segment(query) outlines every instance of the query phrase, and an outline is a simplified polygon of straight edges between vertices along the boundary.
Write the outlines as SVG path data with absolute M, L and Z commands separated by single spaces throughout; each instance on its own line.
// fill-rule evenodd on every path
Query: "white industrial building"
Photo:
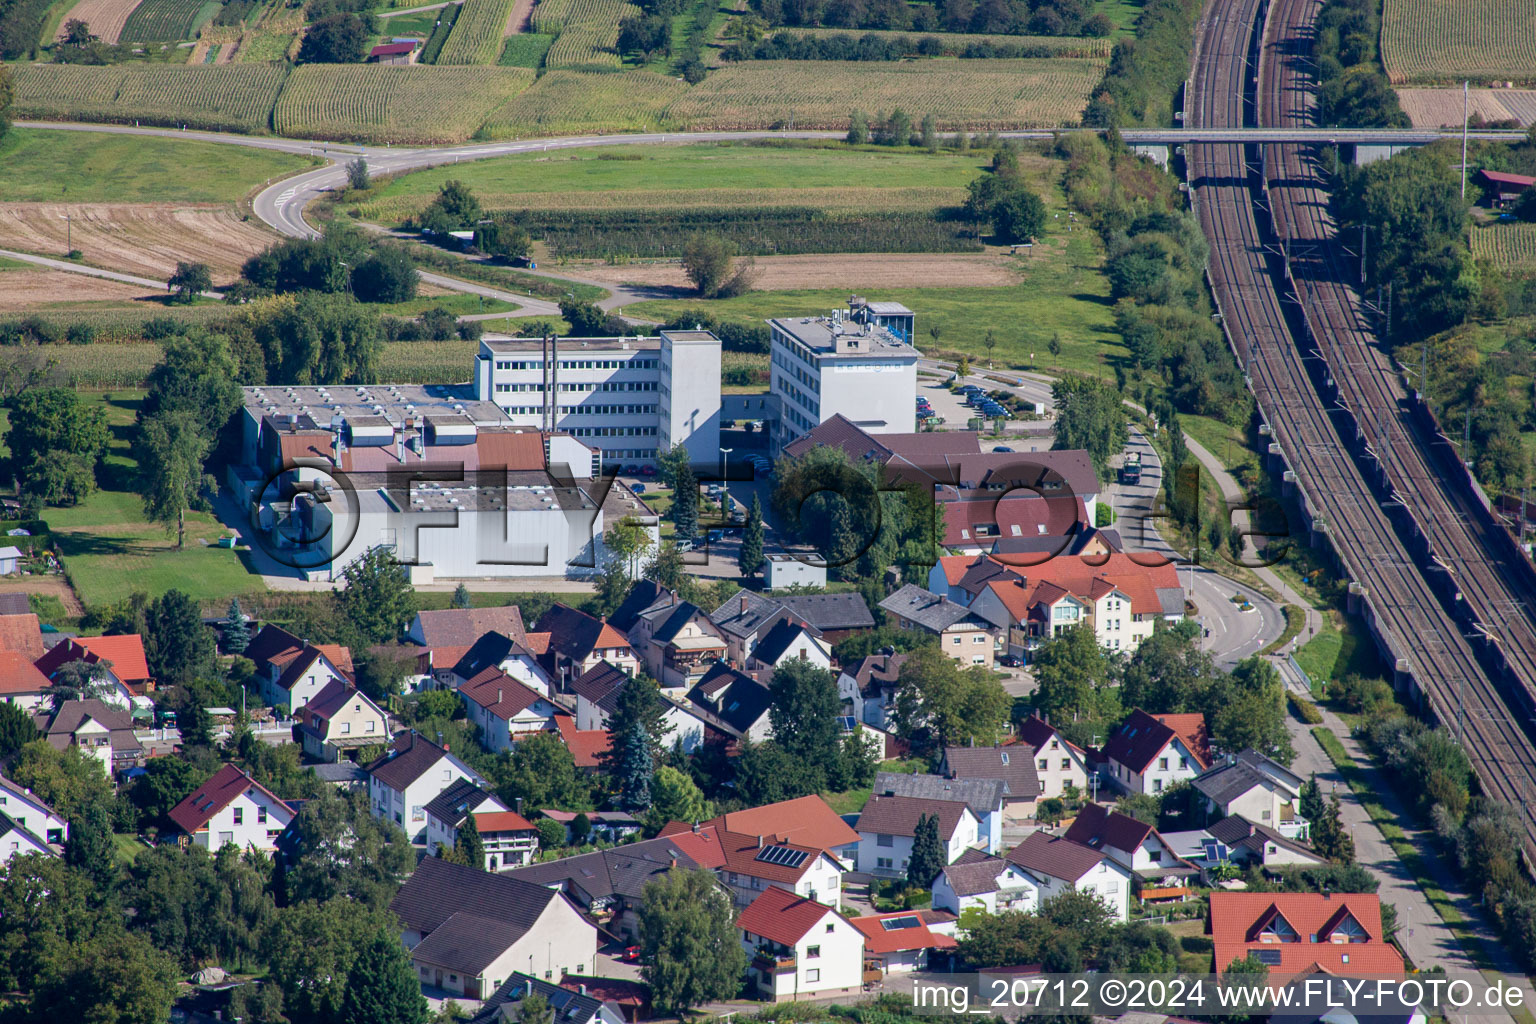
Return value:
M 481 339 L 473 380 L 477 399 L 495 404 L 513 425 L 566 433 L 599 450 L 603 465 L 612 470 L 653 463 L 658 453 L 677 445 L 686 446 L 693 462 L 714 465 L 719 456 L 721 344 L 710 331 L 662 331 L 654 338 Z
M 917 364 L 920 354 L 910 343 L 914 315 L 897 303 L 865 303 L 856 299 L 848 311 L 834 310 L 829 315 L 769 320 L 771 335 L 770 394 L 778 399 L 780 415 L 773 438 L 775 451 L 838 413 L 869 434 L 912 433 L 916 426 Z

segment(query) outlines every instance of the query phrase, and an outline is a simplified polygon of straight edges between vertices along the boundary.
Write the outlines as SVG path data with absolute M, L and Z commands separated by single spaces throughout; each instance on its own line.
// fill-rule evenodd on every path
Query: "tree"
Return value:
M 465 184 L 455 179 L 450 179 L 440 186 L 438 195 L 431 201 L 422 216 L 424 220 L 429 217 L 437 216 L 446 222 L 450 230 L 471 227 L 482 217 L 482 208 L 479 201 Z
M 153 601 L 147 611 L 146 657 L 152 676 L 162 684 L 187 684 L 202 673 L 211 674 L 216 655 L 212 634 L 202 622 L 199 606 L 183 591 L 172 589 Z
M 911 144 L 912 126 L 910 117 L 900 108 L 896 108 L 882 126 L 880 139 L 876 140 L 889 146 L 905 146 Z
M 615 736 L 614 745 L 620 748 L 621 758 L 617 780 L 621 805 L 629 811 L 642 811 L 651 805 L 651 789 L 654 767 L 651 746 L 643 726 L 636 722 L 624 732 Z
M 735 254 L 734 246 L 726 239 L 718 235 L 697 233 L 691 236 L 684 244 L 681 255 L 682 268 L 701 296 L 707 298 L 714 295 L 725 281 L 730 272 L 732 259 Z
M 457 830 L 455 849 L 466 865 L 481 870 L 486 870 L 486 857 L 484 843 L 475 823 L 473 813 L 467 813 L 464 824 Z
M 1118 720 L 1120 711 L 1119 695 L 1113 687 L 1114 677 L 1113 665 L 1098 642 L 1091 628 L 1077 626 L 1045 641 L 1033 658 L 1037 685 L 1032 701 L 1037 711 L 1059 726 L 1080 721 L 1090 728 Z
M 582 812 L 577 814 L 570 824 L 570 832 L 572 844 L 578 846 L 584 844 L 592 832 L 591 820 L 586 813 Z
M 516 1019 L 520 1024 L 548 1024 L 554 1019 L 554 1010 L 548 1000 L 540 991 L 528 991 L 515 1001 L 517 1014 Z
M 31 717 L 16 704 L 6 702 L 0 705 L 0 762 L 7 759 L 26 744 L 38 739 L 38 730 Z
M 216 490 L 217 481 L 202 468 L 213 442 L 190 411 L 161 412 L 139 426 L 137 447 L 140 472 L 140 492 L 146 518 L 161 524 L 176 537 L 178 550 L 183 550 L 185 541 L 185 515 L 188 510 L 207 506 L 202 494 Z
M 352 292 L 359 301 L 367 303 L 392 303 L 407 302 L 416 297 L 419 279 L 415 264 L 406 249 L 399 245 L 382 245 L 352 270 L 351 281 Z
M 997 241 L 1004 244 L 1028 242 L 1039 235 L 1043 229 L 1046 218 L 1046 210 L 1043 202 L 1037 195 L 1021 184 L 1013 184 L 1000 194 L 991 212 L 991 220 Z
M 805 783 L 810 792 L 828 788 L 840 789 L 841 738 L 838 723 L 841 706 L 836 680 L 832 673 L 809 662 L 791 661 L 776 669 L 770 683 L 770 718 L 773 728 L 773 741 L 804 768 L 808 776 Z
M 819 787 L 819 773 L 790 755 L 776 743 L 770 741 L 762 743 L 743 743 L 736 767 L 735 780 L 736 794 L 750 806 L 774 803 L 815 793 Z
M 851 115 L 849 130 L 846 137 L 846 142 L 852 145 L 863 145 L 868 143 L 870 138 L 869 124 L 867 115 L 862 110 L 854 110 Z
M 95 800 L 86 806 L 83 812 L 71 821 L 69 834 L 65 849 L 66 863 L 94 879 L 99 886 L 109 886 L 115 871 L 115 860 L 111 810 L 107 801 Z
M 372 17 L 365 18 L 353 13 L 345 12 L 332 15 L 311 23 L 306 31 L 297 56 L 298 63 L 361 63 L 367 54 L 368 44 L 375 31 L 371 22 L 376 23 Z
M 561 823 L 549 818 L 545 817 L 538 819 L 535 826 L 539 834 L 539 840 L 540 848 L 546 850 L 556 850 L 566 845 L 566 829 Z
M 126 791 L 127 800 L 138 810 L 139 828 L 160 827 L 165 824 L 168 812 L 211 776 L 211 772 L 179 757 L 158 757 L 147 762 L 143 773 Z
M 356 191 L 365 191 L 371 187 L 371 182 L 369 170 L 366 160 L 362 157 L 358 157 L 346 165 L 349 189 Z
M 268 966 L 270 980 L 284 991 L 284 1012 L 294 1024 L 319 1024 L 340 1019 L 343 1002 L 347 1001 L 353 969 L 381 932 L 389 935 L 391 947 L 403 957 L 397 923 L 389 911 L 364 908 L 349 900 L 333 900 L 323 903 L 302 901 L 283 908 L 263 934 L 260 959 Z M 391 977 L 395 969 L 382 961 L 382 944 L 377 953 L 370 952 L 369 964 Z M 360 972 L 358 985 L 374 990 Z M 384 988 L 388 994 L 396 991 L 397 983 L 392 981 Z M 379 996 L 379 1005 L 384 1005 L 387 997 Z M 415 990 L 419 997 L 419 985 L 413 980 Z
M 178 980 L 174 962 L 142 936 L 119 931 L 106 933 L 71 950 L 66 960 L 41 980 L 32 1002 L 32 1012 L 38 1020 L 90 1021 L 94 1024 L 128 1024 L 169 1019 Z
M 1312 774 L 1300 790 L 1298 805 L 1298 812 L 1301 818 L 1309 822 L 1315 822 L 1321 819 L 1326 812 L 1327 807 L 1316 779 L 1316 774 Z
M 731 899 L 708 869 L 675 869 L 645 884 L 638 915 L 644 979 L 650 987 L 655 1007 L 665 1012 L 680 1014 L 709 1001 L 727 999 L 737 994 L 747 961 L 736 927 Z
M 595 305 L 589 302 L 573 300 L 561 300 L 560 307 L 561 316 L 568 322 L 570 329 L 569 337 L 587 337 L 600 336 L 604 330 L 607 315 Z
M 1336 793 L 1331 797 L 1324 814 L 1311 823 L 1311 841 L 1315 850 L 1332 861 L 1342 864 L 1353 863 L 1355 855 L 1354 843 L 1342 820 L 1340 799 Z
M 498 220 L 490 223 L 477 225 L 475 229 L 474 242 L 475 247 L 495 259 L 510 260 L 526 256 L 532 243 L 531 239 L 527 231 L 513 221 Z
M 397 562 L 388 548 L 379 545 L 343 569 L 344 588 L 332 591 L 334 603 L 367 644 L 384 643 L 398 638 L 416 613 L 414 593 L 407 578 L 404 566 Z
M 252 331 L 262 351 L 269 385 L 306 384 L 314 382 L 372 383 L 383 342 L 378 318 L 348 295 L 306 293 L 293 297 L 284 297 L 265 304 L 253 316 Z
M 1253 656 L 1238 664 L 1231 673 L 1232 695 L 1210 715 L 1212 741 L 1223 750 L 1238 751 L 1250 748 L 1283 764 L 1289 764 L 1295 757 L 1286 723 L 1287 714 L 1284 685 L 1272 663 Z
M 244 652 L 249 643 L 251 636 L 249 617 L 245 615 L 237 596 L 232 598 L 230 605 L 226 613 L 226 620 L 222 631 L 223 645 L 226 651 L 233 654 L 240 654 Z
M 650 788 L 651 804 L 646 816 L 647 826 L 656 833 L 670 821 L 696 823 L 714 817 L 713 807 L 688 775 L 669 765 L 662 765 L 656 769 Z
M 1109 457 L 1122 451 L 1129 442 L 1129 433 L 1122 395 L 1112 382 L 1078 375 L 1068 375 L 1057 380 L 1052 387 L 1057 413 L 1056 433 L 1052 450 L 1086 450 L 1101 477 L 1106 477 Z
M 972 741 L 982 744 L 996 743 L 1006 723 L 1013 702 L 996 679 L 979 667 L 963 668 L 936 646 L 926 646 L 913 652 L 899 670 L 892 717 L 899 734 L 932 751 Z
M 916 826 L 911 855 L 908 864 L 907 878 L 909 885 L 926 891 L 947 862 L 939 831 L 937 814 L 922 814 Z
M 638 573 L 639 562 L 652 545 L 651 531 L 634 515 L 626 515 L 618 520 L 604 535 L 604 545 L 613 556 L 614 562 L 622 567 L 626 579 L 633 579 Z
M 203 293 L 212 289 L 212 279 L 210 269 L 207 264 L 178 261 L 174 272 L 168 280 L 167 287 L 174 292 L 173 301 L 182 304 L 190 304 Z
M 9 401 L 9 422 L 4 443 L 10 454 L 5 464 L 9 473 L 19 480 L 24 504 L 74 505 L 95 490 L 94 476 L 97 465 L 110 440 L 105 408 L 98 404 L 83 405 L 73 388 L 44 387 L 23 391 Z
M 939 145 L 939 136 L 936 116 L 930 112 L 925 115 L 921 123 L 921 145 L 931 153 L 937 152 Z
M 462 581 L 456 586 L 451 599 L 451 607 L 455 609 L 468 609 L 472 607 L 472 599 L 469 591 L 466 585 Z
M 697 534 L 698 528 L 699 502 L 698 484 L 690 465 L 685 462 L 678 467 L 671 511 L 676 537 L 683 539 L 691 539 Z
M 498 795 L 511 806 L 520 798 L 526 807 L 532 809 L 549 807 L 564 809 L 591 807 L 591 786 L 586 777 L 577 771 L 572 753 L 555 733 L 539 732 L 520 740 L 511 752 L 508 768 L 498 779 Z
M 752 501 L 738 554 L 738 568 L 743 576 L 754 576 L 764 566 L 764 529 L 762 519 L 762 510 L 759 495 L 754 491 Z
M 620 30 L 615 48 L 622 54 L 637 54 L 643 62 L 667 56 L 671 51 L 671 19 L 663 16 L 625 17 L 619 23 Z
M 75 745 L 58 751 L 43 740 L 35 740 L 22 747 L 9 766 L 7 776 L 19 785 L 30 789 L 69 822 L 81 817 L 87 808 L 99 804 L 109 807 L 114 798 L 111 785 L 98 759 Z

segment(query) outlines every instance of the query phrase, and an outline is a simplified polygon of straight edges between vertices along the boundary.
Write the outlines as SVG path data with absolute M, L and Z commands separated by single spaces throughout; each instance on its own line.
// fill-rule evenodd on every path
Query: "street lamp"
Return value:
M 721 454 L 720 463 L 720 472 L 724 493 L 726 498 L 724 511 L 728 517 L 732 509 L 731 497 L 729 493 L 728 464 L 728 456 L 734 449 L 720 446 L 719 450 Z

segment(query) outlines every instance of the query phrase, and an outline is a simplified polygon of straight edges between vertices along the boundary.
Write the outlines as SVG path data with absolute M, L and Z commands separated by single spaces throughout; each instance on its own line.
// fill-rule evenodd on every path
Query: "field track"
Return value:
M 216 284 L 236 277 L 241 262 L 275 242 L 275 235 L 256 221 L 242 221 L 232 206 L 212 204 L 98 204 L 0 203 L 0 248 L 61 254 L 69 244 L 81 250 L 92 264 L 156 279 L 168 277 L 179 259 L 205 263 L 211 266 Z
M 79 0 L 61 22 L 58 37 L 62 39 L 64 34 L 64 24 L 73 19 L 77 19 L 86 22 L 92 33 L 107 43 L 117 43 L 123 28 L 130 15 L 139 5 L 142 0 Z

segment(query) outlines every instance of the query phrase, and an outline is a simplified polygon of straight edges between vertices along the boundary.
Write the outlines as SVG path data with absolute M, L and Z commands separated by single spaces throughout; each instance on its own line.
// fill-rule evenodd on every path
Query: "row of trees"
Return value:
M 928 32 L 939 31 L 999 34 L 1108 37 L 1114 30 L 1114 24 L 1105 14 L 1095 12 L 1089 0 L 948 0 L 932 5 L 908 3 L 904 0 L 751 0 L 750 7 L 768 26 L 821 27 Z
M 737 43 L 722 49 L 720 56 L 723 61 L 773 60 L 900 61 L 916 56 L 953 56 L 966 59 L 1047 58 L 1059 55 L 1058 50 L 1047 44 L 1014 42 L 1005 39 L 968 41 L 962 44 L 938 35 L 910 36 L 869 33 L 859 36 L 848 34 L 813 34 L 782 31 L 752 43 Z
M 1403 111 L 1379 60 L 1378 47 L 1381 6 L 1368 0 L 1327 0 L 1315 24 L 1312 55 L 1318 81 L 1317 114 L 1319 124 L 1358 127 L 1411 127 L 1411 121 Z

